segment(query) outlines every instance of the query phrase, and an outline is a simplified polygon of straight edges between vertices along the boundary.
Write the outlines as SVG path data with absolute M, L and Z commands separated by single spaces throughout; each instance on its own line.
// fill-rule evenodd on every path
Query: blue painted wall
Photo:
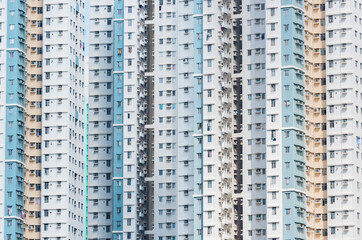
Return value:
M 123 124 L 124 114 L 124 72 L 124 36 L 124 0 L 120 0 L 118 1 L 114 1 L 114 83 L 114 125 Z M 121 179 L 113 179 L 113 232 L 113 240 L 123 240 L 123 233 L 116 233 L 122 231 L 123 231 L 123 180 Z M 114 126 L 114 135 L 113 178 L 123 178 L 123 152 L 123 135 L 124 131 L 123 126 Z M 121 115 L 121 119 L 117 119 L 117 115 Z M 117 226 L 117 222 L 121 222 L 120 226 Z M 120 101 L 121 102 L 120 106 L 116 103 Z M 116 157 L 120 155 L 120 158 Z M 121 168 L 121 171 L 117 170 Z M 121 72 L 123 73 L 116 73 Z
M 6 120 L 5 169 L 5 182 L 4 201 L 5 214 L 4 229 L 4 235 L 1 239 L 23 239 L 23 228 L 24 194 L 24 134 L 25 129 L 24 125 L 25 119 L 25 47 L 25 29 L 26 25 L 25 16 L 26 6 L 24 0 L 14 1 L 7 0 L 8 9 L 7 9 L 6 64 L 7 71 L 6 80 Z M 12 182 L 8 183 L 8 178 L 12 178 Z
M 203 169 L 203 109 L 199 113 L 198 109 L 203 107 L 203 79 L 202 75 L 203 71 L 203 16 L 202 17 L 203 9 L 203 0 L 194 0 L 194 14 L 199 16 L 194 18 L 194 74 L 197 76 L 194 79 L 194 134 L 200 135 L 194 138 L 194 195 L 198 195 L 201 197 L 195 198 L 194 203 L 194 239 L 203 239 L 203 231 L 200 236 L 196 229 L 203 229 L 203 174 L 198 171 L 198 169 Z M 200 54 L 198 49 L 202 49 Z M 201 184 L 201 189 L 198 188 Z M 201 198 L 201 201 L 197 200 Z M 197 217 L 201 215 L 201 218 Z M 201 66 L 200 68 L 197 66 Z M 201 98 L 199 97 L 201 94 Z M 199 157 L 201 154 L 201 158 Z
M 306 213 L 305 194 L 306 190 L 305 157 L 305 128 L 304 124 L 305 120 L 304 78 L 304 24 L 303 1 L 293 0 L 282 0 L 281 17 L 281 23 L 282 69 L 282 125 L 283 129 L 282 144 L 282 153 L 283 173 L 282 178 L 284 191 L 282 208 L 283 214 L 283 239 L 295 239 L 302 240 L 306 239 Z M 286 230 L 286 224 L 290 224 L 290 230 Z M 289 152 L 285 151 L 285 147 L 289 147 Z M 288 45 L 284 44 L 287 39 Z

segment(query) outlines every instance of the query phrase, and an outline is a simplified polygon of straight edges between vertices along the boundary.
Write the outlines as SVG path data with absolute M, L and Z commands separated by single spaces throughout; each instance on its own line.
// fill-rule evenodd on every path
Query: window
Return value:
M 271 26 L 271 31 L 275 31 L 275 25 L 277 24 L 273 23 L 269 26 Z
M 212 60 L 210 59 L 207 60 L 207 65 L 208 67 L 212 67 Z
M 272 229 L 274 232 L 277 228 L 277 223 L 272 223 Z
M 276 40 L 277 39 L 273 38 L 269 41 L 271 41 L 271 46 L 275 46 Z
M 285 184 L 288 185 L 289 185 L 290 181 L 290 179 L 291 178 L 287 177 L 285 179 Z
M 286 199 L 290 199 L 290 193 L 286 193 L 285 196 Z
M 272 99 L 271 102 L 271 107 L 275 107 L 276 106 L 276 102 L 275 99 Z
M 277 196 L 276 192 L 272 192 L 272 199 L 276 199 L 276 194 Z
M 287 62 L 289 61 L 289 55 L 284 55 L 284 59 L 286 63 Z
M 286 215 L 290 215 L 291 211 L 291 210 L 292 209 L 288 208 L 284 210 L 286 211 Z
M 275 16 L 275 8 L 271 8 L 270 10 L 270 14 L 271 16 Z
M 271 163 L 271 167 L 274 168 L 276 168 L 276 161 L 272 161 Z
M 276 215 L 277 209 L 276 207 L 272 207 L 272 215 Z

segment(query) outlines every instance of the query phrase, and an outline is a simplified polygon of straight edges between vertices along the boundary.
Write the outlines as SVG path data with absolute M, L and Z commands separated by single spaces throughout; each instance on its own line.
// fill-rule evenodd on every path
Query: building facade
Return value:
M 265 162 L 266 158 L 265 133 L 266 125 L 265 108 L 266 104 L 265 97 L 266 86 L 265 65 L 265 30 L 265 1 L 243 1 L 242 5 L 243 13 L 243 31 L 242 35 L 243 43 L 243 52 L 247 52 L 248 54 L 243 54 L 243 72 L 242 76 L 243 102 L 243 142 L 251 142 L 243 145 L 243 202 L 244 224 L 243 233 L 252 237 L 254 232 L 255 237 L 259 235 L 266 239 L 266 230 L 267 226 L 266 219 L 266 176 L 265 172 L 266 164 Z M 255 176 L 253 180 L 252 177 L 245 178 L 250 170 L 252 175 L 254 170 Z M 253 97 L 254 94 L 254 102 L 249 99 L 245 100 L 245 96 L 249 96 Z M 254 57 L 246 57 L 249 53 L 254 55 Z M 253 66 L 260 69 L 251 70 Z M 259 176 L 255 173 L 258 173 L 254 169 L 258 169 Z M 253 24 L 254 27 L 247 26 Z
M 233 239 L 236 228 L 233 216 L 234 196 L 232 187 L 235 183 L 233 169 L 233 132 L 235 121 L 232 116 L 234 91 L 232 79 L 234 59 L 231 54 L 234 48 L 233 41 L 232 2 L 210 3 L 182 1 L 158 1 L 147 4 L 143 2 L 109 1 L 101 5 L 97 2 L 91 2 L 90 13 L 90 26 L 89 149 L 89 221 L 88 238 L 93 239 L 103 238 L 122 239 L 173 239 L 177 238 L 192 239 L 214 238 L 219 239 Z M 240 82 L 241 58 L 235 62 Z M 111 212 L 111 219 L 103 219 L 100 215 L 108 216 Z M 240 20 L 241 6 L 239 2 L 238 8 Z M 107 176 L 112 176 L 112 182 L 108 181 Z M 114 131 L 108 129 L 111 123 Z M 112 189 L 113 194 L 106 191 Z M 238 193 L 240 198 L 241 186 Z
M 0 145 L 0 161 L 1 167 L 0 165 L 1 177 L 1 191 L 4 191 L 5 181 L 4 175 L 5 171 L 5 158 L 6 130 L 5 132 L 6 126 L 6 113 L 5 115 L 6 100 L 5 96 L 6 92 L 6 81 L 7 83 L 6 76 L 6 49 L 7 45 L 6 36 L 7 31 L 2 29 L 7 23 L 7 14 L 6 16 L 7 8 L 7 1 L 1 1 L 0 14 L 0 24 L 2 30 L 0 36 L 0 140 L 1 138 Z M 0 207 L 0 233 L 3 237 L 5 228 L 4 223 L 4 213 L 6 212 L 4 207 Z M 4 194 L 0 194 L 0 203 L 4 203 Z
M 305 4 L 305 43 L 306 49 L 305 54 L 306 58 L 305 63 L 305 87 L 306 109 L 306 148 L 307 200 L 306 198 L 307 210 L 306 214 L 307 222 L 307 239 L 327 239 L 328 234 L 327 223 L 327 156 L 326 152 L 327 148 L 326 133 L 327 135 L 326 108 L 326 56 L 325 1 L 307 1 Z
M 233 92 L 232 79 L 233 25 L 232 18 L 234 1 L 160 1 L 155 3 L 153 24 L 154 34 L 154 84 L 153 88 L 154 102 L 154 117 L 152 126 L 154 134 L 153 178 L 154 194 L 154 224 L 152 233 L 155 239 L 234 239 L 235 225 L 233 217 L 234 196 L 232 188 L 234 184 L 233 137 Z
M 25 125 L 25 70 L 26 58 L 25 54 L 26 48 L 26 15 L 25 17 L 26 8 L 25 1 L 8 1 L 4 0 L 0 2 L 0 26 L 1 30 L 0 39 L 0 122 L 0 139 L 1 189 L 0 206 L 1 204 L 0 217 L 0 230 L 1 238 L 6 239 L 23 239 L 24 209 L 24 147 Z
M 43 1 L 27 1 L 26 17 L 27 19 L 26 29 L 27 33 L 26 44 L 26 89 L 26 94 L 25 137 L 25 166 L 26 170 L 24 174 L 24 183 L 25 187 L 24 196 L 24 239 L 40 239 L 41 229 L 41 176 L 42 170 L 41 166 L 42 154 L 41 150 L 42 144 L 42 107 L 43 77 L 42 71 L 43 59 Z
M 113 1 L 90 1 L 89 16 L 89 94 L 89 138 L 88 191 L 88 235 L 89 239 L 112 238 L 112 164 L 113 156 L 112 152 L 113 146 L 113 133 L 112 129 L 113 117 L 113 76 L 112 78 L 113 64 Z
M 31 240 L 76 239 L 106 240 L 143 239 L 173 240 L 206 239 L 360 239 L 361 170 L 362 88 L 361 1 L 289 0 L 225 0 L 89 1 L 89 8 L 83 0 L 37 1 L 0 0 L 0 238 L 8 240 L 23 239 Z
M 147 44 L 146 31 L 147 6 L 145 1 L 120 1 L 114 4 L 114 44 L 115 48 L 113 52 L 113 80 L 114 86 L 113 90 L 114 98 L 113 105 L 114 109 L 113 122 L 113 130 L 114 134 L 113 145 L 114 149 L 113 156 L 113 173 L 112 177 L 113 189 L 113 220 L 112 227 L 113 239 L 145 239 L 145 234 L 147 209 L 146 204 L 147 199 L 145 186 L 146 168 L 146 131 L 145 127 L 147 119 L 146 109 L 147 107 L 147 87 L 145 74 L 147 69 L 146 48 Z
M 70 239 L 83 239 L 84 231 L 84 169 L 85 147 L 84 136 L 85 119 L 84 62 L 84 50 L 85 46 L 84 33 L 85 18 L 84 13 L 85 2 L 77 0 L 71 1 L 62 1 L 55 3 L 51 1 L 43 1 L 43 83 L 42 106 L 42 178 L 41 233 L 41 239 L 63 238 Z
M 146 209 L 145 194 L 146 136 L 145 130 L 146 118 L 146 101 L 147 87 L 145 78 L 146 66 L 146 28 L 147 4 L 142 1 L 129 2 L 121 1 L 106 1 L 101 4 L 97 1 L 91 1 L 90 6 L 90 43 L 89 108 L 90 119 L 89 142 L 89 223 L 88 235 L 89 239 L 144 239 Z
M 327 176 L 327 192 L 328 200 L 327 204 L 328 214 L 328 239 L 357 239 L 361 238 L 360 228 L 361 229 L 360 211 L 361 187 L 360 179 L 361 171 L 361 155 L 360 151 L 361 123 L 361 57 L 361 16 L 362 1 L 328 1 L 325 6 L 326 16 L 326 60 L 327 64 L 326 68 L 327 114 L 327 165 L 328 169 Z
M 243 1 L 243 72 L 243 141 L 244 217 L 244 235 L 251 239 L 306 239 L 305 227 L 306 223 L 305 214 L 306 185 L 304 149 L 305 128 L 304 97 L 304 7 L 302 1 Z

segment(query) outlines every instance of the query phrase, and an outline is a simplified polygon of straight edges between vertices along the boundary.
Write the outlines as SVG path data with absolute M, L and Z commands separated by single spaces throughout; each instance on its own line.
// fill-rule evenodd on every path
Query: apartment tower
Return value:
M 361 201 L 361 174 L 362 164 L 360 160 L 361 156 L 361 143 L 362 119 L 361 115 L 362 85 L 362 67 L 361 60 L 362 47 L 361 43 L 362 33 L 361 20 L 362 8 L 362 1 L 341 1 L 326 1 L 325 11 L 326 17 L 326 61 L 327 121 L 327 163 L 328 171 L 327 175 L 328 239 L 361 239 L 361 221 L 360 217 Z
M 362 80 L 362 0 L 356 0 L 222 0 L 94 1 L 89 1 L 89 75 L 85 67 L 85 0 L 38 0 L 0 0 L 0 239 L 12 240 L 97 239 L 113 240 L 134 239 L 182 240 L 197 239 L 298 239 L 361 239 L 361 194 Z M 89 97 L 87 106 L 85 85 L 87 75 L 89 79 Z
M 233 11 L 231 1 L 185 1 L 167 0 L 155 2 L 153 23 L 154 35 L 154 86 L 154 120 L 152 124 L 154 135 L 153 177 L 154 223 L 151 233 L 155 239 L 233 239 L 235 227 L 233 216 L 234 212 L 233 189 L 234 184 L 233 173 L 233 143 L 232 139 L 233 123 L 232 115 L 233 107 L 232 64 L 233 33 L 232 29 L 233 23 L 231 18 Z
M 114 1 L 90 1 L 89 16 L 89 118 L 88 145 L 89 143 L 88 170 L 88 239 L 99 239 L 99 238 L 112 239 L 112 189 L 113 131 L 112 127 L 113 119 L 113 79 L 112 75 L 113 67 L 113 9 Z
M 0 3 L 0 21 L 1 25 L 0 42 L 0 129 L 0 160 L 1 192 L 0 201 L 1 205 L 0 216 L 0 233 L 2 239 L 23 239 L 24 205 L 24 156 L 25 114 L 25 53 L 26 47 L 25 43 L 26 35 L 25 29 L 26 25 L 25 15 L 26 9 L 25 1 L 10 1 L 2 0 Z
M 146 68 L 146 21 L 147 11 L 147 4 L 143 1 L 90 1 L 90 54 L 89 95 L 89 195 L 89 202 L 88 235 L 89 239 L 144 239 L 146 208 L 145 182 L 146 150 L 146 103 L 147 89 L 145 76 Z
M 306 212 L 307 226 L 307 239 L 327 239 L 328 234 L 327 223 L 327 149 L 327 141 L 326 137 L 327 133 L 326 96 L 326 50 L 325 9 L 325 1 L 305 1 L 305 74 L 306 121 L 306 182 L 307 195 L 306 200 L 307 208 Z
M 7 25 L 7 1 L 2 0 L 0 7 L 0 24 L 1 28 L 0 37 L 0 140 L 1 138 L 0 145 L 0 172 L 1 180 L 0 188 L 2 193 L 0 196 L 0 202 L 2 206 L 0 209 L 0 232 L 1 236 L 4 236 L 4 228 L 5 230 L 4 221 L 5 214 L 4 201 L 4 196 L 3 192 L 5 187 L 5 176 L 4 178 L 5 170 L 5 156 L 6 148 L 5 150 L 6 142 L 6 132 L 5 130 L 7 126 L 6 117 L 6 85 L 7 80 L 6 73 L 7 62 L 6 58 L 7 38 L 7 34 L 6 36 L 7 31 L 3 31 L 3 26 Z
M 244 235 L 250 239 L 306 239 L 305 198 L 305 150 L 304 74 L 304 1 L 243 1 L 243 92 L 243 143 L 244 215 Z
M 41 176 L 42 170 L 41 166 L 42 154 L 41 150 L 42 144 L 42 107 L 43 77 L 42 71 L 43 57 L 43 1 L 27 1 L 26 18 L 27 18 L 26 27 L 27 34 L 26 37 L 26 76 L 25 81 L 26 87 L 25 96 L 26 100 L 25 109 L 26 113 L 25 118 L 25 166 L 26 170 L 24 175 L 24 239 L 40 239 L 41 233 Z
M 146 26 L 145 21 L 147 17 L 147 5 L 146 1 L 141 0 L 137 1 L 121 1 L 115 2 L 114 9 L 114 28 L 113 75 L 113 94 L 114 98 L 113 103 L 114 110 L 113 119 L 113 130 L 114 134 L 113 145 L 114 149 L 113 156 L 113 174 L 112 178 L 113 186 L 113 231 L 113 239 L 145 239 L 145 234 L 147 209 L 146 204 L 147 198 L 151 199 L 151 197 L 146 195 L 145 182 L 146 173 L 147 153 L 146 131 L 145 127 L 147 119 L 147 84 L 145 75 L 147 68 L 147 43 Z
M 60 1 L 55 2 L 46 0 L 43 3 L 43 81 L 42 104 L 42 188 L 41 239 L 83 239 L 84 232 L 83 228 L 84 214 L 84 153 L 85 102 L 84 89 L 84 27 L 85 23 L 84 8 L 85 2 L 80 0 Z

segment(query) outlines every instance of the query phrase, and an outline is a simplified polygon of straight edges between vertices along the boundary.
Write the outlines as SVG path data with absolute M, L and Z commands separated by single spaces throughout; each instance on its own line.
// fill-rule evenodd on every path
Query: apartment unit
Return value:
M 25 44 L 26 35 L 25 28 L 26 27 L 25 14 L 26 8 L 25 1 L 10 1 L 2 0 L 0 4 L 0 102 L 0 170 L 1 182 L 0 187 L 1 191 L 0 202 L 0 234 L 2 239 L 23 239 L 23 233 L 24 195 L 24 138 L 25 130 L 24 126 L 25 120 Z
M 243 72 L 243 138 L 244 142 L 243 147 L 244 211 L 244 235 L 251 239 L 302 239 L 306 239 L 305 198 L 305 150 L 304 75 L 304 7 L 302 1 L 243 1 Z
M 306 177 L 307 184 L 306 186 L 307 194 L 306 200 L 307 208 L 306 212 L 307 226 L 307 239 L 327 239 L 328 234 L 327 217 L 327 143 L 326 134 L 327 136 L 326 107 L 326 56 L 325 1 L 305 1 L 305 58 L 305 87 L 306 109 Z
M 26 87 L 25 96 L 26 100 L 25 109 L 26 113 L 25 118 L 25 166 L 26 170 L 24 174 L 24 239 L 40 239 L 41 229 L 41 174 L 42 170 L 41 166 L 42 154 L 41 150 L 42 142 L 42 107 L 43 77 L 42 73 L 43 53 L 43 1 L 27 1 L 26 18 L 27 19 L 26 26 L 27 35 L 26 36 L 26 76 L 25 81 Z
M 56 2 L 45 0 L 43 4 L 43 81 L 42 104 L 42 188 L 41 239 L 83 239 L 84 231 L 84 171 L 85 167 L 84 162 L 85 145 L 84 138 L 85 117 L 84 74 L 84 20 L 84 1 L 79 0 L 63 1 Z

